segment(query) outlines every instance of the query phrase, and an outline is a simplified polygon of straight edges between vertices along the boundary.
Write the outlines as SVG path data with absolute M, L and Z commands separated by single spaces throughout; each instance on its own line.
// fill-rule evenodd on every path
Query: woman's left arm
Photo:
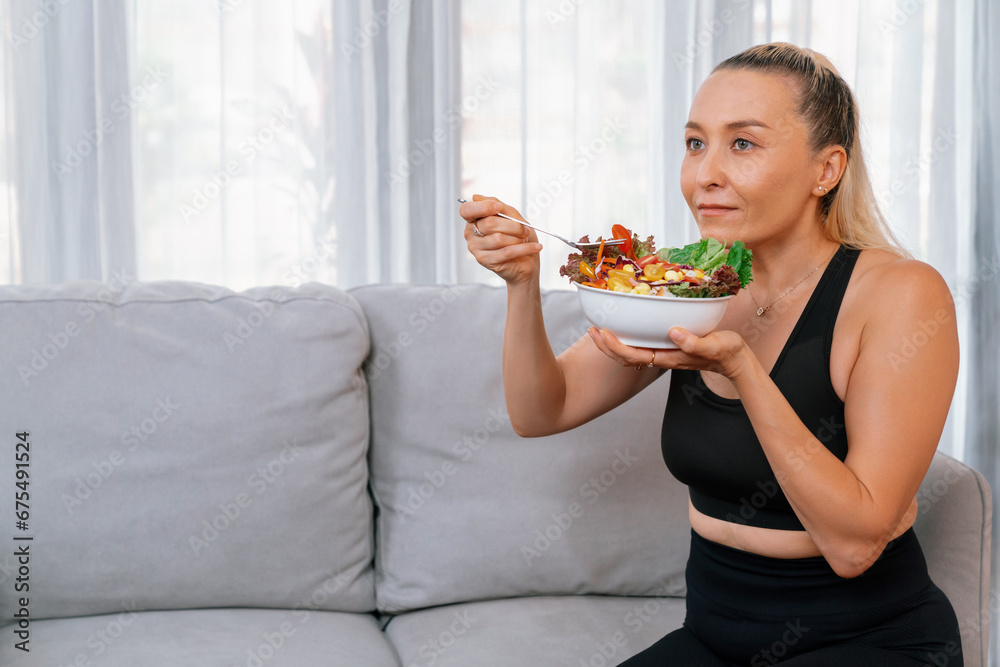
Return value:
M 844 463 L 835 457 L 800 420 L 752 353 L 743 347 L 730 362 L 730 378 L 738 392 L 764 450 L 785 495 L 822 554 L 841 577 L 859 576 L 875 561 L 904 519 L 912 520 L 911 505 L 933 457 L 946 419 L 958 375 L 958 340 L 954 304 L 945 282 L 933 268 L 918 261 L 900 260 L 872 268 L 861 284 L 865 298 L 855 300 L 863 321 L 856 360 L 851 371 L 845 397 L 845 425 L 849 449 Z M 681 348 L 697 356 L 705 340 L 689 336 Z

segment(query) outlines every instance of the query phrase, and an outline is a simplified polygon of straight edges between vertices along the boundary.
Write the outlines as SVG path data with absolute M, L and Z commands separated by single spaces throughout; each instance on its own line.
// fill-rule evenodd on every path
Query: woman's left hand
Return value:
M 647 366 L 651 363 L 661 369 L 703 370 L 718 373 L 732 380 L 736 379 L 751 361 L 752 353 L 741 335 L 733 331 L 716 331 L 700 337 L 679 327 L 672 328 L 668 335 L 678 347 L 674 349 L 657 349 L 632 347 L 622 343 L 608 330 L 591 327 L 588 332 L 599 349 L 612 359 L 624 366 Z

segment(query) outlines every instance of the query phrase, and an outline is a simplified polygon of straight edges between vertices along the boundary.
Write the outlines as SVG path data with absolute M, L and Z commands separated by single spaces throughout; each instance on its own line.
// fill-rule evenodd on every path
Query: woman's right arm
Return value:
M 599 349 L 590 335 L 583 337 L 558 357 L 554 355 L 544 327 L 539 280 L 539 253 L 541 248 L 533 231 L 516 223 L 492 215 L 499 212 L 521 219 L 517 211 L 497 200 L 476 196 L 473 201 L 462 205 L 459 212 L 467 221 L 465 236 L 470 251 L 479 263 L 504 279 L 507 285 L 507 310 L 503 349 L 503 373 L 506 404 L 514 430 L 521 436 L 541 436 L 570 430 L 610 410 L 636 394 L 658 377 L 660 369 L 646 367 L 651 352 L 624 365 L 617 363 Z M 479 237 L 473 231 L 474 223 L 483 235 Z

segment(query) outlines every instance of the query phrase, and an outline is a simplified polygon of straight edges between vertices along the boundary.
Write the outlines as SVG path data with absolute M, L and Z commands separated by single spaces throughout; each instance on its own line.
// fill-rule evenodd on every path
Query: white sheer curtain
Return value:
M 137 30 L 139 64 L 164 62 L 172 74 L 163 86 L 161 101 L 147 105 L 139 123 L 143 231 L 143 279 L 181 277 L 235 286 L 320 280 L 346 287 L 371 282 L 453 280 L 457 245 L 442 208 L 457 197 L 457 125 L 446 120 L 458 92 L 457 17 L 444 2 L 388 0 L 259 2 L 139 0 Z
M 1000 662 L 1000 583 L 997 579 L 1000 568 L 1000 507 L 997 501 L 1000 490 L 1000 336 L 1000 190 L 1000 47 L 1000 7 L 990 0 L 976 0 L 973 15 L 974 35 L 971 41 L 974 49 L 971 65 L 973 92 L 969 132 L 975 139 L 972 146 L 971 209 L 971 253 L 969 265 L 974 269 L 960 296 L 972 314 L 968 345 L 965 349 L 969 379 L 967 397 L 967 460 L 985 475 L 992 486 L 994 502 L 993 540 L 992 547 L 994 582 L 988 605 L 993 617 L 991 644 L 991 665 Z
M 338 156 L 336 207 L 337 228 L 341 239 L 338 271 L 342 286 L 374 282 L 447 282 L 456 280 L 456 260 L 460 246 L 454 221 L 460 169 L 458 151 L 461 121 L 458 47 L 459 15 L 457 3 L 437 0 L 410 3 L 399 0 L 375 0 L 368 2 L 334 2 L 336 40 L 342 52 L 334 54 L 336 99 Z
M 0 134 L 4 207 L 0 219 L 0 280 L 16 283 L 81 279 L 185 279 L 241 287 L 320 280 L 344 286 L 388 281 L 454 282 L 461 241 L 454 218 L 460 171 L 458 151 L 461 120 L 458 4 L 441 0 L 261 0 L 1 0 L 0 19 L 6 29 L 3 57 L 5 131 Z
M 1 195 L 6 204 L 0 217 L 0 277 L 12 282 L 58 281 L 76 279 L 110 279 L 114 273 L 134 277 L 136 272 L 133 138 L 128 109 L 119 110 L 118 92 L 128 91 L 134 74 L 125 55 L 131 42 L 131 5 L 124 0 L 82 0 L 42 3 L 26 0 L 10 0 L 4 4 L 5 47 L 3 53 L 5 131 L 0 138 L 4 153 Z

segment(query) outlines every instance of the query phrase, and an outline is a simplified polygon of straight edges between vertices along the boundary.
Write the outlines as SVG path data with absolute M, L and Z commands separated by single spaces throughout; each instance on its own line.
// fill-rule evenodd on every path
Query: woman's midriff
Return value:
M 713 542 L 766 557 L 784 559 L 805 558 L 823 555 L 807 531 L 793 531 L 764 528 L 734 523 L 711 517 L 698 511 L 689 500 L 689 517 L 693 530 L 704 538 Z M 917 514 L 917 502 L 915 497 L 903 518 L 889 536 L 884 541 L 887 542 L 901 535 L 913 525 Z

